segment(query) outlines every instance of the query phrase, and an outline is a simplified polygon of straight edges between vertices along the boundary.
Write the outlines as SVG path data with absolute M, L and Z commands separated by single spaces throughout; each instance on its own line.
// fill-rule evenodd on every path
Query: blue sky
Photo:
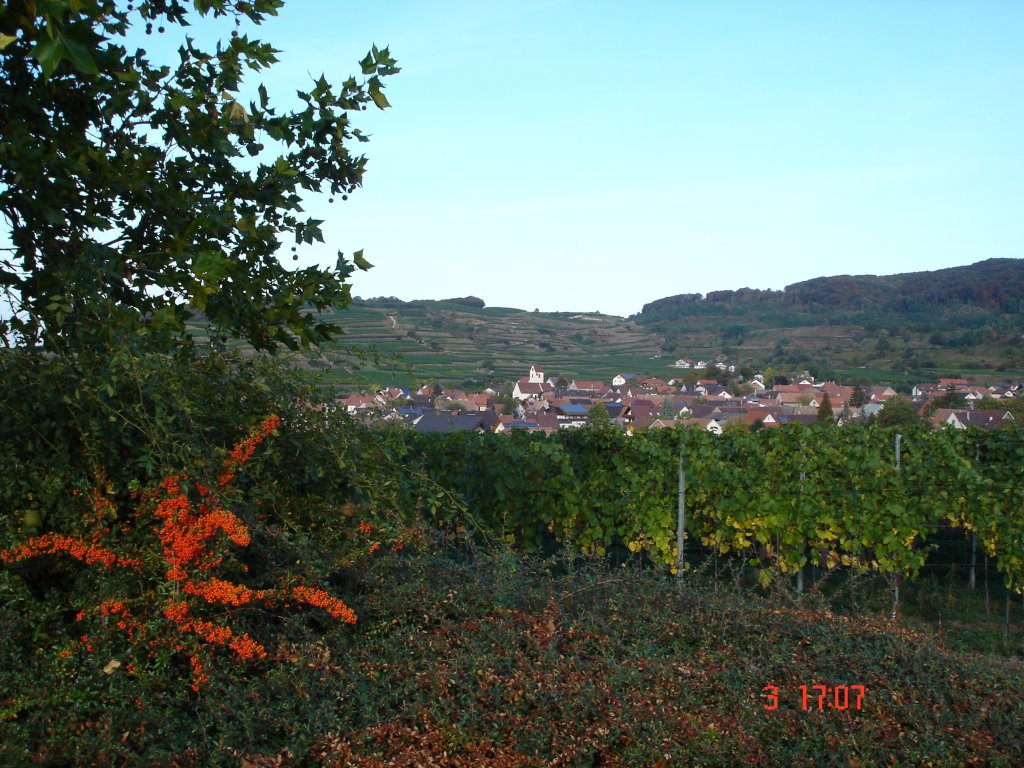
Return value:
M 343 204 L 310 199 L 307 210 L 325 220 L 326 247 L 300 252 L 300 263 L 332 264 L 335 252 L 363 248 L 374 269 L 356 276 L 352 291 L 360 296 L 393 295 L 406 299 L 477 295 L 491 305 L 630 314 L 663 295 L 743 287 L 774 288 L 822 275 L 907 272 L 968 264 L 991 257 L 1021 257 L 1024 231 L 1024 2 L 673 2 L 393 0 L 387 4 L 292 0 L 256 34 L 281 49 L 281 62 L 262 79 L 283 99 L 322 73 L 333 83 L 358 72 L 357 63 L 371 43 L 389 47 L 404 71 L 386 82 L 392 109 L 360 115 L 357 124 L 372 134 L 365 185 Z

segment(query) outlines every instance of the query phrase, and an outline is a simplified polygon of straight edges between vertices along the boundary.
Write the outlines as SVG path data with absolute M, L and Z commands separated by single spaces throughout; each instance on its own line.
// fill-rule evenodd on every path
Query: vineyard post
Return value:
M 976 587 L 976 563 L 977 559 L 976 542 L 976 531 L 972 531 L 971 548 L 971 563 L 969 577 L 969 588 L 973 591 Z
M 891 621 L 896 619 L 899 600 L 899 590 L 901 578 L 901 574 L 895 573 L 893 580 L 892 604 L 891 615 Z M 898 432 L 895 436 L 895 463 L 897 474 L 901 469 L 901 449 L 902 435 Z
M 976 537 L 976 530 L 972 530 L 971 549 L 971 562 L 969 578 L 969 588 L 973 591 L 976 586 L 976 564 L 977 560 Z M 976 446 L 975 465 L 976 467 L 980 459 L 980 445 L 976 440 Z
M 682 450 L 679 457 L 678 480 L 678 505 L 676 538 L 677 548 L 677 578 L 683 579 L 684 558 L 685 518 L 685 479 L 684 456 Z
M 1010 590 L 1008 586 L 1006 589 L 1005 604 L 1004 634 L 1003 641 L 1004 645 L 1008 650 L 1009 644 L 1009 640 L 1008 642 L 1009 634 L 1010 612 Z
M 799 509 L 798 516 L 802 513 L 804 485 L 806 475 L 805 471 L 801 470 L 800 475 L 800 484 L 799 489 L 800 493 L 799 498 Z M 797 572 L 797 593 L 798 597 L 803 594 L 804 568 L 801 564 Z
M 984 574 L 986 615 L 990 615 L 990 596 L 989 592 L 988 567 L 988 555 L 986 551 L 984 566 L 985 569 Z

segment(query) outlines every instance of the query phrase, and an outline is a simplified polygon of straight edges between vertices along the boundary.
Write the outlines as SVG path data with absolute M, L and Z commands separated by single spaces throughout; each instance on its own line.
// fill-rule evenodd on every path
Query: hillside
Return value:
M 326 348 L 319 359 L 295 357 L 297 365 L 323 369 L 334 380 L 347 384 L 404 385 L 436 379 L 459 386 L 519 378 L 534 363 L 565 377 L 606 378 L 625 371 L 641 374 L 672 375 L 671 363 L 679 357 L 714 359 L 721 355 L 740 367 L 810 370 L 820 378 L 835 378 L 850 382 L 906 384 L 947 374 L 966 375 L 979 382 L 1024 377 L 1024 260 L 1003 259 L 950 269 L 886 276 L 873 275 L 822 277 L 791 285 L 780 291 L 747 288 L 671 296 L 651 302 L 631 318 L 584 312 L 542 312 L 487 306 L 479 297 L 408 301 L 390 297 L 359 300 L 347 310 L 327 315 L 346 330 L 339 342 Z M 207 332 L 200 322 L 194 330 L 200 338 Z
M 623 370 L 654 369 L 666 363 L 654 358 L 660 351 L 662 336 L 621 317 L 586 313 L 541 313 L 501 307 L 483 307 L 452 301 L 407 301 L 377 299 L 358 303 L 336 317 L 346 332 L 335 352 L 326 350 L 326 357 L 334 363 L 330 371 L 340 379 L 365 378 L 382 384 L 402 383 L 435 378 L 454 383 L 499 378 L 519 378 L 533 363 L 542 363 L 547 371 L 568 376 L 611 376 Z M 341 348 L 359 348 L 379 357 L 375 359 L 354 360 L 342 354 Z
M 994 259 L 963 267 L 888 276 L 873 275 L 822 277 L 791 285 L 780 291 L 748 289 L 715 291 L 707 294 L 679 294 L 648 303 L 634 319 L 638 324 L 665 337 L 666 351 L 698 355 L 722 352 L 736 361 L 760 365 L 792 366 L 801 365 L 832 370 L 865 366 L 898 371 L 912 369 L 1015 369 L 1024 364 L 1024 347 L 1021 336 L 1024 331 L 1024 260 Z

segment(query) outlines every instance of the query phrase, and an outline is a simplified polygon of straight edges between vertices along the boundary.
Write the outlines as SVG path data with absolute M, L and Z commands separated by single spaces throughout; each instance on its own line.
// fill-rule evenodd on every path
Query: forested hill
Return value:
M 671 296 L 647 304 L 631 319 L 666 338 L 666 351 L 713 353 L 716 347 L 730 347 L 737 359 L 766 360 L 828 360 L 839 366 L 873 366 L 896 368 L 947 366 L 1016 367 L 1024 363 L 1024 311 L 1024 259 L 992 259 L 964 267 L 884 276 L 873 275 L 822 277 L 790 285 L 780 291 L 747 288 Z
M 918 330 L 936 330 L 937 318 L 956 323 L 968 316 L 973 327 L 979 319 L 993 319 L 1005 315 L 1019 316 L 1024 302 L 1024 259 L 993 259 L 966 266 L 933 271 L 881 276 L 870 275 L 822 277 L 790 285 L 781 291 L 750 289 L 712 291 L 702 298 L 700 294 L 682 294 L 657 300 L 645 305 L 635 320 L 656 327 L 693 315 L 732 315 L 778 313 L 785 317 L 787 326 L 804 314 L 808 324 L 837 323 L 877 327 L 893 324 Z

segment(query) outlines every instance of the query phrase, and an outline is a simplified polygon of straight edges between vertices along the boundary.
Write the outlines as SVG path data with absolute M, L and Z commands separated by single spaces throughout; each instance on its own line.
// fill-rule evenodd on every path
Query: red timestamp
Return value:
M 866 691 L 865 685 L 799 685 L 801 706 L 804 711 L 813 710 L 821 711 L 830 710 L 842 711 L 847 710 L 861 710 Z M 780 697 L 780 690 L 778 686 L 768 684 L 763 689 L 766 700 L 764 707 L 767 711 L 779 709 Z

